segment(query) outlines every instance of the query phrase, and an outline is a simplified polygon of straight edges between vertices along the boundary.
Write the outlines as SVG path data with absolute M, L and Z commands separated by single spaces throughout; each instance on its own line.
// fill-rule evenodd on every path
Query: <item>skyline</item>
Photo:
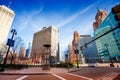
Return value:
M 13 0 L 11 5 L 10 8 L 15 12 L 15 16 L 11 29 L 14 28 L 16 29 L 18 34 L 16 35 L 21 37 L 25 42 L 27 48 L 28 43 L 33 41 L 33 34 L 38 31 L 42 29 L 42 27 L 46 26 L 47 27 L 51 25 L 54 25 L 59 31 L 60 49 L 60 53 L 63 53 L 67 47 L 70 41 L 71 42 L 72 42 L 73 36 L 74 31 L 78 31 L 80 35 L 84 35 L 89 34 L 93 36 L 93 25 L 92 25 L 95 20 L 95 16 L 97 12 L 97 7 L 100 9 L 106 9 L 108 13 L 110 12 L 111 8 L 119 3 L 119 0 L 109 0 L 105 2 L 103 1 L 105 0 L 90 0 L 92 1 L 86 0 L 68 0 L 50 0 L 52 1 L 46 0 L 30 0 L 32 1 L 24 0 Z M 0 3 L 0 5 L 5 5 L 7 6 L 10 0 L 1 0 Z M 9 37 L 11 34 L 12 33 L 9 33 Z M 82 22 L 81 20 L 82 18 Z M 87 21 L 87 25 L 86 23 Z

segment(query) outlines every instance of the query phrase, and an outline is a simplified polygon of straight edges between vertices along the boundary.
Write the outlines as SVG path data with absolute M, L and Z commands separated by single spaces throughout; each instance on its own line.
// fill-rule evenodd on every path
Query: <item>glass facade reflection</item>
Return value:
M 120 60 L 120 29 L 119 28 L 115 30 L 102 37 L 97 40 L 96 41 L 97 48 L 98 52 L 98 54 L 103 62 L 109 61 L 109 59 L 108 52 L 109 52 L 111 57 L 113 58 L 111 59 L 118 60 L 116 61 Z M 110 30 L 113 29 L 113 28 L 118 26 L 118 21 L 116 21 L 114 16 L 115 16 L 111 11 L 110 13 L 98 27 L 95 31 L 94 35 L 95 37 L 96 38 Z M 108 46 L 105 46 L 106 43 Z M 106 49 L 107 48 L 109 49 Z

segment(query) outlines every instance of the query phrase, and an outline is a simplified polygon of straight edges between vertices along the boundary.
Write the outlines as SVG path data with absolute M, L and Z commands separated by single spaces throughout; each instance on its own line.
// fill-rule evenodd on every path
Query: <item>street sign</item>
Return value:
M 0 62 L 2 62 L 2 55 L 0 55 Z
M 7 45 L 13 47 L 14 46 L 14 42 L 16 41 L 9 39 L 8 38 Z
M 76 54 L 79 54 L 79 50 L 74 50 L 75 55 Z

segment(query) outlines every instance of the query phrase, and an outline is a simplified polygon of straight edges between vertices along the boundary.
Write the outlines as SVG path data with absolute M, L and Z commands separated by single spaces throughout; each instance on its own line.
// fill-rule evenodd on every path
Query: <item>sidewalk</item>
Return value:
M 10 75 L 14 74 L 12 75 L 17 74 L 44 74 L 57 73 L 64 73 L 68 72 L 68 70 L 63 68 L 52 68 L 49 70 L 42 70 L 42 68 L 40 67 L 30 67 L 28 68 L 27 68 L 19 70 L 11 70 L 7 69 L 3 72 L 0 72 L 0 76 L 2 74 L 12 74 Z

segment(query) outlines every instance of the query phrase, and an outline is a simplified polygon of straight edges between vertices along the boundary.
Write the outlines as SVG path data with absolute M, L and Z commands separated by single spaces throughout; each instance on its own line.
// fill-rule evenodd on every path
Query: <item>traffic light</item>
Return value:
M 66 59 L 68 56 L 68 54 L 65 54 Z
M 116 5 L 116 6 L 112 8 L 112 12 L 113 14 L 118 13 L 120 12 L 120 4 L 118 5 Z
M 82 46 L 80 46 L 80 50 L 82 50 Z
M 120 29 L 120 22 L 118 22 L 118 26 Z
M 85 44 L 86 49 L 88 44 L 86 43 L 85 43 Z
M 120 4 L 118 5 L 116 5 L 116 6 L 112 8 L 112 12 L 115 16 L 114 17 L 117 23 L 118 23 L 118 27 L 120 28 Z
M 116 21 L 120 21 L 120 12 L 115 14 L 115 19 Z

